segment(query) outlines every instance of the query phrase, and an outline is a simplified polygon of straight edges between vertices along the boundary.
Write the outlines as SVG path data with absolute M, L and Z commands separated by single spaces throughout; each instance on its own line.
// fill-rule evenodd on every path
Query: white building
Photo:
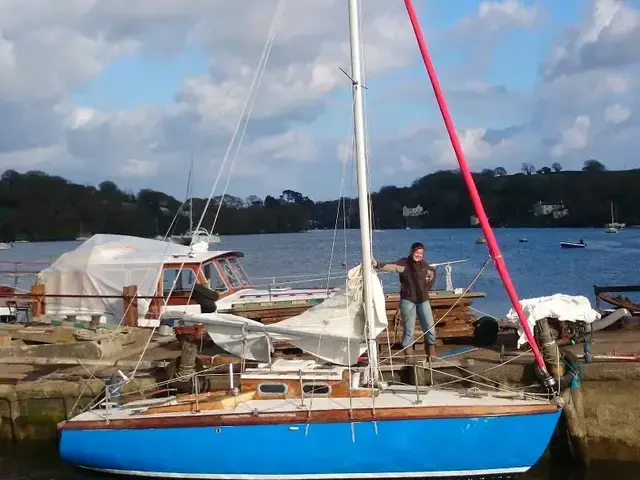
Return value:
M 533 205 L 533 212 L 535 216 L 546 216 L 551 215 L 555 219 L 563 218 L 569 215 L 569 211 L 564 205 L 562 201 L 558 203 L 544 203 L 540 200 L 538 203 Z

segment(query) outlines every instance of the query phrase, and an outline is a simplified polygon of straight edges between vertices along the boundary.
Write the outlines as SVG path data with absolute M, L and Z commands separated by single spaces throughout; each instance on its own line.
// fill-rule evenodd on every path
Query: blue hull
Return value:
M 560 416 L 559 412 L 489 417 L 404 420 L 388 420 L 376 422 L 254 425 L 215 427 L 186 427 L 147 429 L 61 430 L 60 447 L 62 460 L 75 465 L 110 472 L 163 477 L 208 479 L 267 478 L 328 478 L 481 476 L 523 472 L 535 464 L 545 451 Z

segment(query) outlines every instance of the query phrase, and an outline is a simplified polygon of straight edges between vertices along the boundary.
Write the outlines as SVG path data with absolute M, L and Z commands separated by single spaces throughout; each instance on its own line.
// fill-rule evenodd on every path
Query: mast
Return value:
M 378 370 L 377 345 L 374 331 L 372 277 L 373 272 L 372 261 L 370 216 L 365 145 L 363 95 L 361 57 L 361 38 L 358 0 L 349 0 L 349 22 L 352 72 L 354 116 L 355 154 L 357 173 L 359 212 L 362 258 L 362 268 L 364 288 L 364 310 L 368 332 L 367 337 L 369 366 L 371 370 L 371 378 L 374 382 L 377 378 Z
M 193 199 L 194 198 L 190 197 L 191 191 L 191 183 L 193 164 L 193 155 L 191 155 L 189 173 L 188 180 L 187 197 L 189 201 L 189 232 L 193 233 Z
M 461 173 L 474 206 L 483 234 L 487 241 L 488 248 L 497 270 L 500 275 L 513 307 L 517 313 L 523 330 L 534 355 L 537 365 L 545 379 L 545 385 L 552 388 L 556 383 L 554 378 L 549 374 L 539 349 L 536 343 L 523 310 L 519 302 L 518 296 L 509 274 L 506 264 L 490 225 L 465 157 L 452 119 L 449 111 L 432 62 L 429 53 L 412 0 L 404 0 L 405 4 L 428 75 L 453 148 L 460 167 Z
M 613 228 L 614 220 L 614 210 L 613 201 L 610 201 L 611 219 L 611 225 Z

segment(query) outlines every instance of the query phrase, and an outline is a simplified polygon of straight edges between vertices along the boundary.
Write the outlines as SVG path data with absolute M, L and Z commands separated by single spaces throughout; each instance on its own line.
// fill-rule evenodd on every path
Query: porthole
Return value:
M 287 391 L 287 385 L 283 383 L 262 383 L 258 385 L 258 390 L 261 395 L 285 395 Z
M 316 383 L 305 383 L 302 387 L 303 394 L 306 396 L 329 396 L 331 389 L 328 384 Z

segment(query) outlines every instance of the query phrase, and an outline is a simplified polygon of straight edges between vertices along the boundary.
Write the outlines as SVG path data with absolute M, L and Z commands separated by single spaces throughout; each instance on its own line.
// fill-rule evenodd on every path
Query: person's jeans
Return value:
M 421 303 L 415 303 L 406 299 L 401 299 L 400 304 L 400 308 L 402 319 L 403 332 L 402 347 L 405 348 L 413 343 L 416 321 L 416 313 L 417 313 L 423 332 L 425 332 L 424 341 L 428 344 L 434 345 L 436 343 L 435 322 L 430 303 L 428 300 Z

